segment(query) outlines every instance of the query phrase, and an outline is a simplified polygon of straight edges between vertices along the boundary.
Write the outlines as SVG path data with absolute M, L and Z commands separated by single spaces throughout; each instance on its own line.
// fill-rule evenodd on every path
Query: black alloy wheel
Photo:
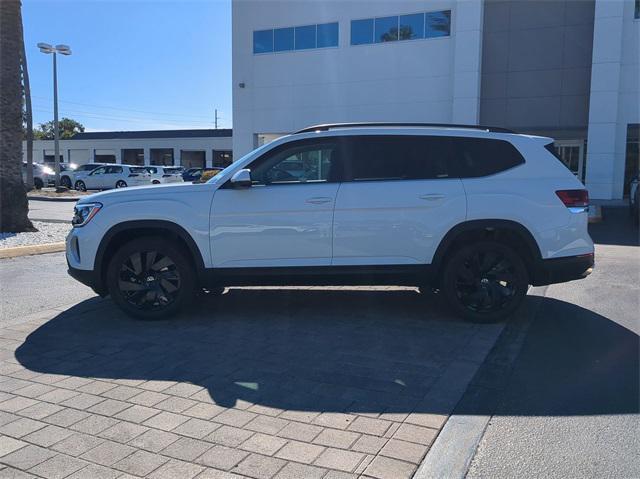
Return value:
M 75 182 L 75 190 L 82 191 L 87 191 L 87 189 L 85 183 L 81 180 L 79 180 Z
M 72 187 L 70 178 L 67 176 L 63 176 L 62 178 L 61 176 L 60 182 L 61 186 L 71 189 L 71 187 Z
M 445 294 L 450 304 L 456 312 L 465 318 L 477 322 L 493 322 L 501 320 L 512 314 L 521 303 L 528 289 L 528 281 L 526 267 L 518 255 L 510 247 L 497 243 L 481 242 L 463 248 L 452 256 L 446 265 L 443 279 Z
M 127 183 L 123 180 L 119 180 L 118 182 L 117 180 L 115 187 L 118 188 L 122 188 L 127 187 Z
M 154 237 L 138 238 L 127 243 L 117 251 L 110 263 L 107 273 L 107 285 L 112 298 L 128 314 L 145 319 L 159 319 L 176 313 L 183 305 L 188 304 L 193 296 L 195 271 L 191 262 L 178 245 L 166 240 Z

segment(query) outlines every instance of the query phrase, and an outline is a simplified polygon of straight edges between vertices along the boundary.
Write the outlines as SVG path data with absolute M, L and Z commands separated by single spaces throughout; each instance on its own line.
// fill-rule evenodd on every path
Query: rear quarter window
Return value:
M 514 146 L 507 141 L 503 140 L 483 138 L 465 138 L 455 138 L 457 151 L 459 174 L 459 178 L 471 178 L 487 176 L 505 171 L 525 163 L 524 158 Z

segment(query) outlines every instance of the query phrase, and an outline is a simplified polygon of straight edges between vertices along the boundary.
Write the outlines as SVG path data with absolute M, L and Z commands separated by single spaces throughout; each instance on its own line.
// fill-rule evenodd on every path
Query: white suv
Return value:
M 151 184 L 151 176 L 144 167 L 120 164 L 110 164 L 101 166 L 90 171 L 82 172 L 76 172 L 74 180 L 74 185 L 75 189 L 80 191 L 93 190 L 99 190 L 115 188 L 124 188 L 128 186 L 138 186 Z
M 205 184 L 188 183 L 96 194 L 79 200 L 66 246 L 70 274 L 102 295 L 109 295 L 127 313 L 148 319 L 172 315 L 190 301 L 196 289 L 240 285 L 409 285 L 439 289 L 457 313 L 470 320 L 484 322 L 499 320 L 513 313 L 522 301 L 530 284 L 540 285 L 582 278 L 592 271 L 595 249 L 587 231 L 588 194 L 582 185 L 553 154 L 552 139 L 516 134 L 505 129 L 448 125 L 371 123 L 322 125 L 308 128 L 267 144 L 244 156 Z

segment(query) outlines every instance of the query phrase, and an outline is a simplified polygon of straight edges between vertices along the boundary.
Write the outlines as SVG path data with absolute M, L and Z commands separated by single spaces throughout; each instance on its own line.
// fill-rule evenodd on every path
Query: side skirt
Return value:
M 432 281 L 433 271 L 431 265 L 387 265 L 383 266 L 335 266 L 301 267 L 238 268 L 208 268 L 204 270 L 202 277 L 205 286 L 303 286 L 356 285 L 384 285 L 417 286 L 429 285 Z

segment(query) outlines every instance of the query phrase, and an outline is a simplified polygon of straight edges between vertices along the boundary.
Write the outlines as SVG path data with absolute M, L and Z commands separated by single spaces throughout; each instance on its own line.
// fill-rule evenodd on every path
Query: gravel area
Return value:
M 10 248 L 11 247 L 33 245 L 59 242 L 64 241 L 68 233 L 72 227 L 70 223 L 54 223 L 38 221 L 32 221 L 34 227 L 38 229 L 38 232 L 14 233 L 0 233 L 0 249 Z

